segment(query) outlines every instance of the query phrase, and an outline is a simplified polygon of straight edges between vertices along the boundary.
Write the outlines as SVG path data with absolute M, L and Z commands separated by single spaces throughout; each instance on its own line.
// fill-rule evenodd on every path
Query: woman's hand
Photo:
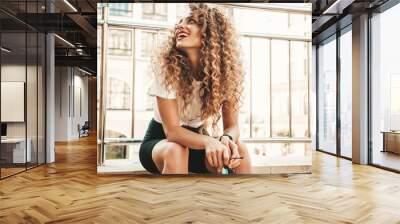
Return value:
M 208 162 L 211 166 L 216 168 L 218 173 L 221 173 L 223 168 L 224 164 L 229 164 L 229 160 L 230 154 L 229 148 L 221 142 L 216 139 L 212 138 L 214 137 L 207 136 L 205 143 L 205 151 L 206 157 Z
M 229 154 L 231 155 L 228 163 L 224 163 L 224 165 L 228 166 L 230 168 L 235 168 L 239 166 L 240 164 L 240 159 L 230 159 L 233 158 L 239 158 L 240 156 L 238 151 L 238 147 L 236 143 L 234 141 L 230 140 L 230 138 L 226 136 L 222 136 L 221 139 L 221 143 L 222 143 L 227 147 L 228 147 L 230 152 Z

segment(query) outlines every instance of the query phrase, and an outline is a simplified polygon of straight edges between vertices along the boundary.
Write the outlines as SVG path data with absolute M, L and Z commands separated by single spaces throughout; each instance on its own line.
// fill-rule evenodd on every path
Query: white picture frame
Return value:
M 2 81 L 1 84 L 1 122 L 25 122 L 24 110 L 25 98 L 25 82 L 10 82 Z

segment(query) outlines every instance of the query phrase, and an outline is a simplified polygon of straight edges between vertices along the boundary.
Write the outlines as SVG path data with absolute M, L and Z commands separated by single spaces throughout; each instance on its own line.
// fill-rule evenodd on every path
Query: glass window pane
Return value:
M 266 138 L 270 136 L 270 121 L 269 123 L 270 115 L 270 73 L 269 75 L 270 69 L 270 42 L 268 39 L 260 38 L 251 38 L 251 76 L 252 82 L 251 86 L 252 96 L 252 137 Z
M 158 15 L 162 16 L 166 16 L 167 14 L 167 4 L 163 4 L 155 3 L 155 13 Z
M 33 30 L 27 30 L 27 55 L 26 97 L 26 114 L 27 118 L 26 122 L 27 128 L 27 157 L 28 155 L 27 167 L 30 168 L 37 166 L 38 162 L 38 98 L 39 93 L 38 90 L 38 72 L 39 74 L 38 65 L 39 61 L 38 54 L 39 36 L 37 32 Z M 27 2 L 27 13 L 38 13 L 39 6 L 37 2 Z
M 37 148 L 38 144 L 37 139 L 37 104 L 38 98 L 37 100 L 38 91 L 37 87 L 38 75 L 37 65 L 38 59 L 38 51 L 37 47 L 38 43 L 38 37 L 36 32 L 27 32 L 27 48 L 28 58 L 27 65 L 26 87 L 27 95 L 26 93 L 27 100 L 26 98 L 27 122 L 26 121 L 27 129 L 27 138 L 28 146 L 27 144 L 28 151 L 30 151 L 27 166 L 29 168 L 37 165 Z
M 107 92 L 108 97 L 107 106 L 107 110 L 130 110 L 130 95 L 131 91 L 129 85 L 124 81 L 114 77 L 110 77 L 108 80 L 107 85 L 108 83 Z
M 160 32 L 159 31 L 157 38 L 157 44 L 158 48 L 163 47 L 166 42 L 167 40 L 168 42 L 168 33 Z
M 373 139 L 373 146 L 372 163 L 397 170 L 400 170 L 400 157 L 399 153 L 400 137 L 400 107 L 399 103 L 400 87 L 400 66 L 398 54 L 400 51 L 400 46 L 398 42 L 400 38 L 400 34 L 396 28 L 400 19 L 400 4 L 398 4 L 380 14 L 374 14 L 371 20 L 372 31 L 373 30 L 371 39 L 372 43 L 372 74 L 371 87 L 372 91 L 371 98 L 372 133 Z M 387 137 L 384 146 L 384 137 Z M 389 132 L 384 135 L 382 132 Z
M 276 34 L 283 35 L 288 34 L 288 12 L 281 12 L 265 10 L 259 10 L 239 8 L 234 8 L 233 14 L 234 16 L 234 21 L 239 32 L 257 33 L 264 34 Z M 263 23 L 263 26 L 258 25 Z
M 310 14 L 296 13 L 290 13 L 289 17 L 290 17 L 289 23 L 288 32 L 291 35 L 301 36 L 309 38 L 311 37 L 311 16 Z
M 391 120 L 391 130 L 400 130 L 400 102 L 398 98 L 396 97 L 400 95 L 400 74 L 391 74 L 391 85 L 390 89 L 391 93 L 391 101 L 390 105 L 391 109 L 390 108 Z
M 233 11 L 234 19 L 236 27 L 239 32 L 252 33 L 262 34 L 269 35 L 280 35 L 295 36 L 303 38 L 311 38 L 311 13 L 289 13 L 284 11 L 264 10 L 260 10 L 240 8 L 234 8 Z M 257 25 L 261 23 L 264 25 L 261 28 L 259 25 Z
M 105 145 L 105 160 L 123 159 L 125 159 L 127 156 L 127 146 L 125 145 L 116 145 L 110 144 L 112 145 Z
M 138 139 L 143 138 L 149 122 L 154 115 L 153 110 L 153 98 L 147 94 L 147 90 L 151 81 L 151 76 L 150 71 L 151 73 L 150 65 L 149 61 L 140 60 L 136 60 L 135 63 L 136 67 L 135 68 L 135 104 L 134 127 L 134 137 Z
M 278 167 L 283 165 L 282 164 L 288 165 L 289 164 L 305 164 L 312 165 L 312 151 L 309 143 L 246 143 L 252 163 L 254 173 L 265 173 L 265 170 L 263 170 L 263 167 L 267 166 L 269 167 L 274 166 Z
M 1 47 L 8 50 L 1 50 L 1 83 L 0 87 L 1 91 L 1 124 L 6 131 L 2 134 L 7 140 L 2 139 L 1 150 L 1 172 L 2 178 L 25 170 L 25 163 L 31 161 L 31 147 L 26 148 L 32 144 L 30 140 L 26 141 L 26 120 L 24 116 L 26 108 L 25 104 L 26 78 L 27 73 L 26 72 L 27 67 L 26 56 L 27 56 L 26 33 L 24 32 L 3 32 L 1 36 Z M 17 111 L 10 110 L 11 104 L 18 104 L 23 113 L 17 113 L 20 115 L 16 116 Z M 10 96 L 10 94 L 16 96 L 13 101 L 6 100 L 5 96 Z M 11 111 L 15 114 L 10 114 Z M 6 140 L 10 143 L 5 143 Z
M 399 95 L 400 97 L 400 73 L 392 73 L 390 76 L 390 130 L 400 130 L 400 101 L 398 97 Z
M 136 29 L 135 32 L 135 91 L 135 97 L 134 101 L 135 105 L 134 120 L 134 138 L 139 139 L 143 138 L 149 122 L 154 115 L 153 107 L 154 99 L 147 94 L 147 90 L 153 76 L 151 67 L 151 63 L 152 57 L 154 53 L 164 42 L 167 38 L 167 34 L 160 32 L 154 32 L 146 30 Z
M 109 54 L 107 58 L 107 79 L 106 102 L 106 122 L 105 137 L 109 137 L 128 138 L 132 137 L 132 105 L 133 83 L 133 65 L 132 42 L 132 31 L 128 30 L 109 28 L 109 48 L 108 50 Z
M 115 55 L 128 56 L 132 55 L 132 35 L 131 31 L 127 30 L 114 29 L 110 29 L 109 31 L 108 52 L 110 55 Z
M 271 89 L 272 109 L 271 113 L 272 117 L 271 124 L 272 122 L 272 137 L 290 137 L 289 124 L 289 41 L 281 40 L 271 40 L 271 53 L 273 56 L 271 59 Z
M 153 20 L 157 20 L 166 21 L 167 19 L 167 4 L 165 3 L 145 3 L 141 5 L 143 6 L 142 14 L 143 12 L 142 17 L 144 19 Z
M 308 116 L 308 75 L 308 46 L 307 42 L 291 41 L 290 45 L 291 51 L 290 55 L 291 82 L 291 98 L 292 118 L 291 122 L 292 130 L 292 137 L 309 137 Z
M 341 131 L 341 155 L 351 158 L 352 156 L 352 35 L 351 30 L 341 35 L 340 40 L 340 109 Z
M 141 164 L 139 158 L 139 148 L 140 144 L 139 144 L 133 143 L 135 144 L 106 144 L 104 148 L 105 152 L 105 166 L 112 167 L 114 168 L 118 166 L 124 166 L 129 167 L 128 171 L 143 171 L 144 169 Z
M 41 164 L 45 163 L 46 150 L 45 149 L 45 124 L 46 120 L 45 113 L 46 108 L 45 107 L 45 97 L 46 91 L 45 93 L 46 80 L 45 76 L 46 54 L 45 50 L 46 38 L 45 34 L 39 33 L 38 52 L 38 163 Z
M 152 3 L 143 3 L 142 6 L 143 7 L 142 10 L 143 14 L 153 14 L 154 12 L 154 4 Z
M 148 32 L 142 31 L 140 35 L 141 37 L 141 46 L 140 44 L 141 52 L 141 57 L 150 57 L 154 51 L 155 50 L 154 47 L 156 43 L 157 35 L 157 33 L 153 32 Z M 138 46 L 139 48 L 139 45 L 135 45 Z
M 318 61 L 319 65 L 318 78 L 318 120 L 318 130 L 319 140 L 318 138 L 319 149 L 332 153 L 336 153 L 336 41 L 334 36 L 332 40 L 319 46 L 318 51 Z
M 240 109 L 239 120 L 240 129 L 240 133 L 241 137 L 246 138 L 250 138 L 250 91 L 251 93 L 250 84 L 250 38 L 244 37 L 243 36 L 240 40 L 243 58 L 244 72 L 244 89 L 242 97 L 242 105 Z

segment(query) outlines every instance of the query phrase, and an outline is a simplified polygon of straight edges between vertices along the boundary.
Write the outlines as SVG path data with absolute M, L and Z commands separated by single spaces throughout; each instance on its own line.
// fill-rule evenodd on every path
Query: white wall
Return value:
M 69 98 L 68 94 L 68 90 L 70 82 L 70 78 L 68 74 L 68 67 L 56 67 L 55 70 L 55 141 L 64 141 L 68 140 L 68 119 L 69 115 L 68 108 L 69 107 L 68 102 Z
M 81 74 L 80 72 L 77 76 L 76 71 L 75 69 L 74 81 L 73 86 L 74 84 L 74 93 L 75 95 L 73 96 L 74 102 L 74 108 L 73 106 L 72 111 L 71 130 L 70 134 L 71 136 L 72 134 L 73 138 L 77 138 L 79 136 L 78 129 L 78 124 L 83 125 L 85 121 L 88 121 L 88 78 L 80 75 Z M 79 100 L 81 101 L 79 104 Z M 80 109 L 81 111 L 78 110 Z
M 83 76 L 84 74 L 75 68 L 69 67 L 56 67 L 55 102 L 55 141 L 67 141 L 79 138 L 78 128 L 78 124 L 83 125 L 88 119 L 88 78 Z

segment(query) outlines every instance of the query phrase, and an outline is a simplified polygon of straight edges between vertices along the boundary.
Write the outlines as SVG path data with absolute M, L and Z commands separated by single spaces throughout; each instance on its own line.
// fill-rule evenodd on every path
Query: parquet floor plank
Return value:
M 368 166 L 356 165 L 348 161 L 318 152 L 313 153 L 313 174 L 283 175 L 249 175 L 230 177 L 183 176 L 109 175 L 97 175 L 96 170 L 96 141 L 94 137 L 88 137 L 75 142 L 56 144 L 56 163 L 42 166 L 0 181 L 0 223 L 165 223 L 375 223 L 400 223 L 400 175 Z

